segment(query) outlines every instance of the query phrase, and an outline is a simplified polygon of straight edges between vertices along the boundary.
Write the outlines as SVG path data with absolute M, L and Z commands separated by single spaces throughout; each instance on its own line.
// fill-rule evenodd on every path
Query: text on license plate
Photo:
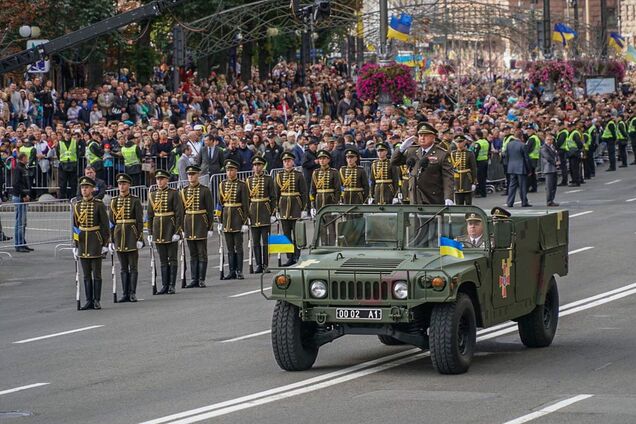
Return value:
M 357 308 L 336 308 L 336 319 L 353 320 L 382 320 L 382 309 Z

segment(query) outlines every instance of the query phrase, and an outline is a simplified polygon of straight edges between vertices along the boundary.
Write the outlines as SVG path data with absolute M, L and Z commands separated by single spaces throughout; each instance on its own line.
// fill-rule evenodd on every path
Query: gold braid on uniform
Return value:
M 163 190 L 158 190 L 154 192 L 154 199 L 151 192 L 149 196 L 150 205 L 155 213 L 164 213 L 168 212 L 168 196 L 169 190 L 165 189 Z
M 265 181 L 264 174 L 258 175 L 255 174 L 247 180 L 247 185 L 249 193 L 250 199 L 259 198 L 265 198 L 264 189 Z M 253 187 L 250 186 L 250 181 L 253 183 Z
M 198 211 L 200 208 L 200 184 L 195 187 L 189 186 L 184 188 L 181 192 L 181 196 L 183 203 L 185 210 L 193 211 L 192 210 Z

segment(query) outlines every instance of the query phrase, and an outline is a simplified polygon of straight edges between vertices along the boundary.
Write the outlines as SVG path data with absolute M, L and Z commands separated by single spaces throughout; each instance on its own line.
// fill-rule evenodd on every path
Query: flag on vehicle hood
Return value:
M 294 246 L 288 238 L 284 235 L 274 234 L 270 234 L 268 237 L 268 242 L 269 244 L 268 251 L 271 254 L 284 253 L 294 253 Z
M 440 249 L 440 255 L 444 256 L 447 255 L 452 256 L 456 258 L 464 258 L 463 251 L 463 243 L 444 237 L 440 237 L 440 243 L 439 241 Z

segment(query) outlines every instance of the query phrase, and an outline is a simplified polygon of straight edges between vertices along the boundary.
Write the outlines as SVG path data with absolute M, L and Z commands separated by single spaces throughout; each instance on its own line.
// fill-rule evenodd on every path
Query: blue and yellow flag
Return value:
M 568 41 L 575 38 L 577 35 L 576 31 L 570 27 L 562 23 L 555 24 L 552 36 L 552 40 L 559 43 L 562 43 L 563 46 L 566 46 L 567 42 Z
M 80 231 L 79 227 L 73 226 L 73 240 L 75 241 L 79 241 L 79 237 Z
M 625 55 L 625 58 L 630 61 L 636 63 L 636 49 L 633 45 L 629 45 L 627 48 Z
M 409 39 L 412 21 L 412 16 L 407 14 L 402 14 L 398 17 L 392 16 L 390 22 L 387 34 L 387 39 L 396 39 L 405 42 L 409 41 Z
M 623 50 L 625 46 L 625 39 L 619 34 L 615 32 L 610 32 L 608 39 L 608 45 L 612 47 L 618 53 L 622 53 Z
M 452 256 L 456 258 L 464 258 L 463 251 L 463 245 L 462 243 L 449 238 L 444 237 L 440 237 L 440 243 L 439 241 L 440 249 L 440 255 L 447 255 Z
M 409 67 L 422 67 L 424 63 L 424 57 L 420 54 L 415 54 L 412 52 L 398 52 L 395 58 L 395 60 L 397 63 L 405 65 Z
M 214 216 L 219 217 L 222 215 L 222 206 L 218 201 L 217 203 L 214 210 Z
M 294 253 L 294 245 L 290 241 L 285 235 L 273 234 L 268 235 L 268 242 L 269 244 L 268 251 L 271 254 L 284 253 Z

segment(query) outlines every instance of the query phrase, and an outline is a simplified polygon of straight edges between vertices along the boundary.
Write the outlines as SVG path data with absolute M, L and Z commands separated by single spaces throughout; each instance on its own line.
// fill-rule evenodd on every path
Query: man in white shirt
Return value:
M 454 240 L 462 242 L 465 248 L 484 248 L 484 239 L 483 235 L 484 229 L 484 225 L 481 216 L 475 213 L 466 213 L 466 235 L 459 236 Z

